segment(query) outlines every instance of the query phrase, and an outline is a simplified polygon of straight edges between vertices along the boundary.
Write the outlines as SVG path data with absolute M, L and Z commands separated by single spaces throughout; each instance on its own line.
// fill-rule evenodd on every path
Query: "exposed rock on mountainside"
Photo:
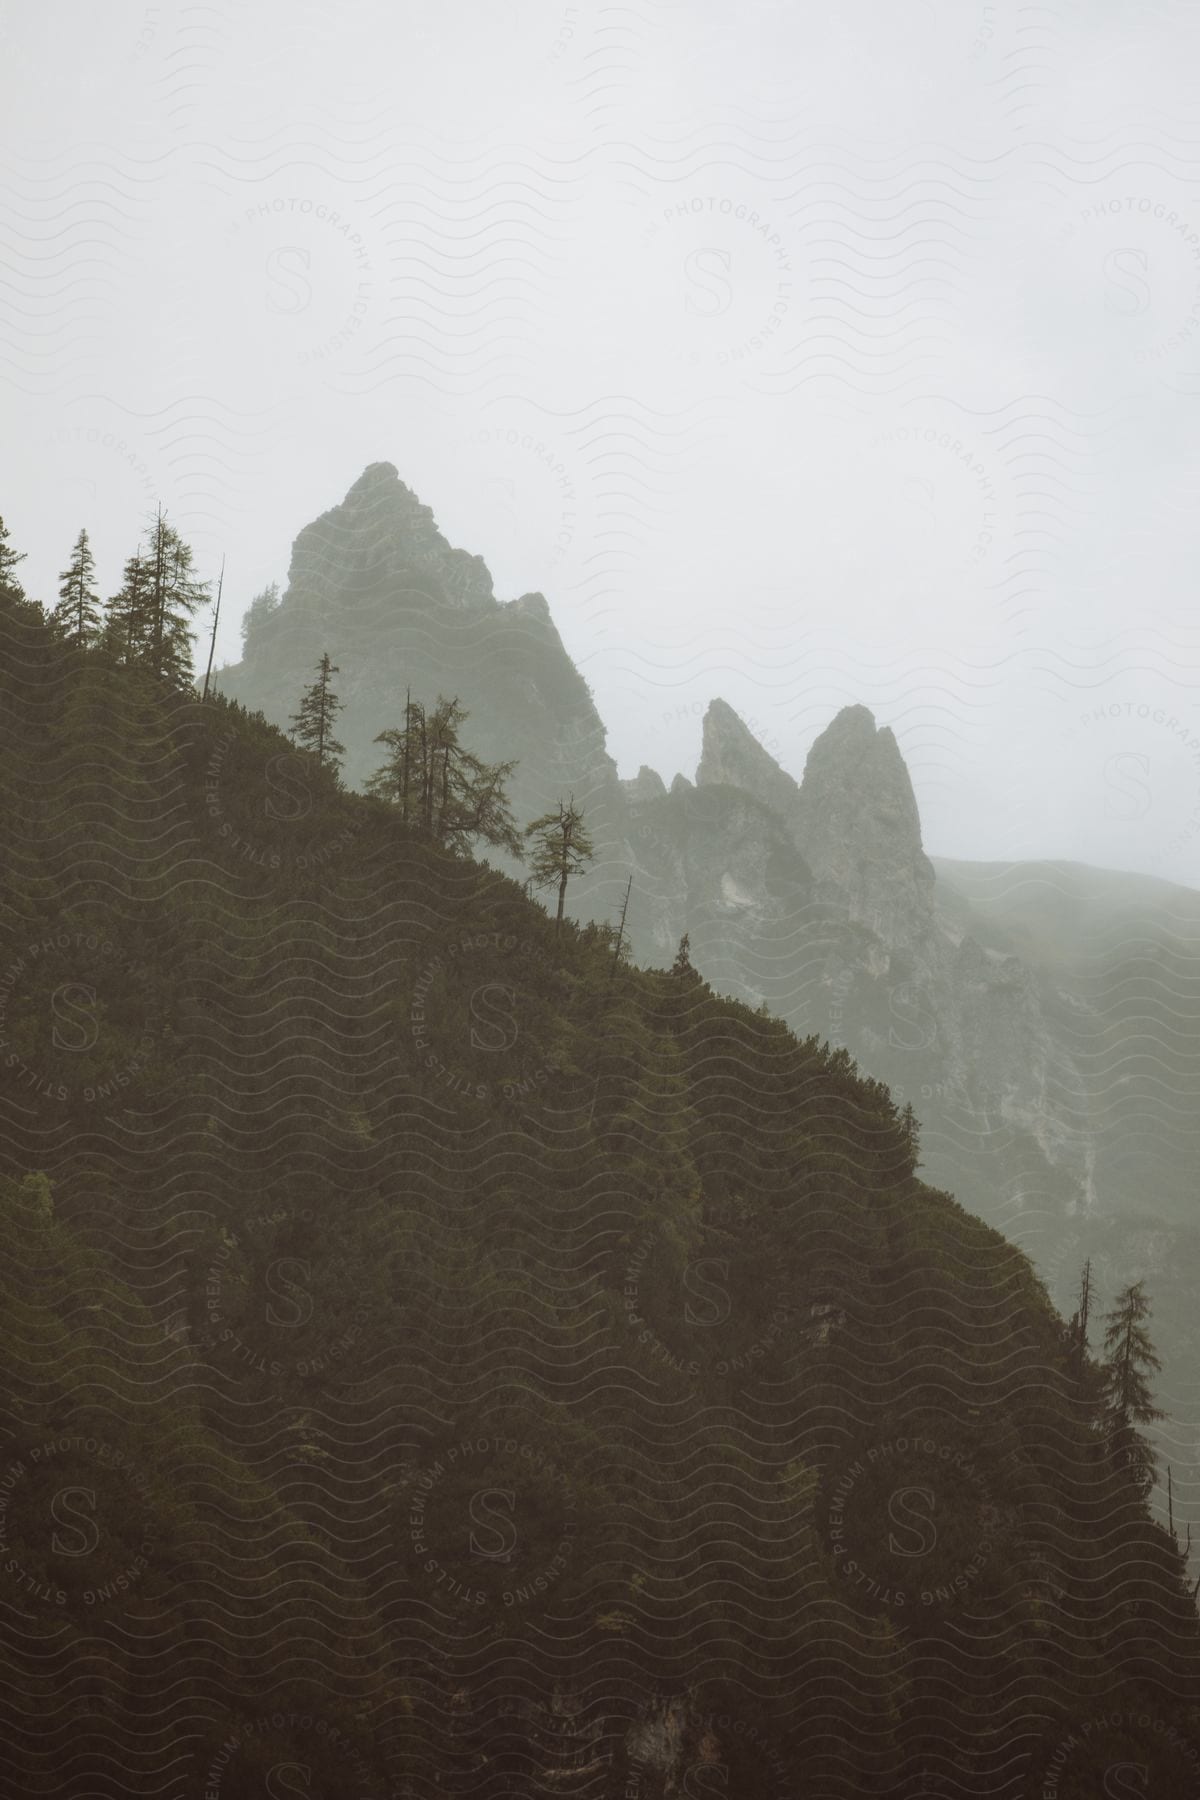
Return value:
M 533 592 L 507 604 L 497 601 L 484 559 L 451 547 L 390 462 L 370 465 L 339 505 L 301 531 L 294 546 L 287 588 L 278 606 L 254 619 L 241 664 L 221 672 L 218 685 L 228 696 L 286 726 L 320 654 L 328 648 L 338 669 L 337 690 L 345 706 L 337 728 L 347 750 L 343 774 L 351 785 L 360 785 L 383 758 L 375 735 L 402 719 L 406 688 L 430 703 L 439 691 L 458 696 L 470 714 L 469 741 L 486 760 L 519 762 L 512 788 L 515 813 L 523 821 L 545 810 L 569 789 L 587 810 L 598 842 L 610 847 L 616 834 L 620 794 L 615 765 L 604 749 L 604 730 L 586 684 L 564 650 L 543 595 Z
M 800 782 L 778 765 L 724 700 L 709 705 L 695 783 L 642 767 L 633 780 L 619 780 L 590 691 L 564 649 L 542 594 L 498 602 L 484 560 L 452 547 L 389 462 L 369 466 L 339 505 L 299 533 L 282 603 L 254 617 L 241 664 L 220 674 L 224 692 L 285 725 L 320 652 L 328 647 L 339 667 L 346 780 L 359 785 L 380 758 L 374 735 L 399 719 L 407 687 L 423 699 L 455 693 L 470 712 L 469 741 L 488 760 L 518 759 L 511 797 L 522 822 L 571 792 L 585 809 L 599 854 L 592 869 L 572 886 L 568 906 L 580 918 L 613 918 L 629 873 L 635 877 L 628 924 L 637 960 L 668 964 L 686 930 L 698 965 L 717 986 L 844 1044 L 919 1113 L 928 1174 L 1010 1232 L 1024 1219 L 1060 1219 L 1127 1204 L 1128 1150 L 1105 1135 L 1099 1113 L 1123 1081 L 1145 1095 L 1151 1067 L 1114 1066 L 1128 1012 L 1105 1024 L 1112 943 L 1080 973 L 1022 933 L 1019 909 L 988 907 L 953 864 L 936 871 L 923 849 L 917 800 L 895 736 L 862 706 L 844 707 L 812 744 Z
M 594 866 L 571 886 L 567 907 L 578 919 L 614 919 L 632 873 L 628 929 L 636 961 L 668 967 L 686 930 L 696 965 L 717 988 L 844 1046 L 920 1118 L 924 1175 L 1026 1247 L 1068 1308 L 1081 1257 L 1098 1248 L 1106 1217 L 1164 1232 L 1190 1226 L 1200 1075 L 1200 993 L 1191 946 L 1200 944 L 1200 900 L 1179 890 L 1089 870 L 934 863 L 925 855 L 914 788 L 894 734 L 862 706 L 846 706 L 814 740 L 800 782 L 779 766 L 725 701 L 709 705 L 695 782 L 642 767 L 632 780 L 619 780 L 590 691 L 564 649 L 541 593 L 500 603 L 483 559 L 451 547 L 391 463 L 372 464 L 339 505 L 299 533 L 283 602 L 254 616 L 241 665 L 221 672 L 224 692 L 285 725 L 322 649 L 339 664 L 346 779 L 359 785 L 380 758 L 374 735 L 400 718 L 407 686 L 421 699 L 456 694 L 469 711 L 468 740 L 488 760 L 518 760 L 511 798 L 522 823 L 570 792 L 584 807 L 598 852 Z M 1162 1295 L 1167 1382 L 1191 1346 L 1173 1295 Z M 1112 1279 L 1133 1277 L 1117 1248 L 1110 1257 Z
M 778 766 L 724 702 L 714 701 L 706 717 L 698 780 L 739 786 L 754 794 L 785 827 L 811 879 L 804 905 L 793 905 L 789 920 L 790 961 L 776 1003 L 785 1016 L 818 1025 L 914 1105 L 925 1125 L 925 1153 L 934 1177 L 995 1216 L 1022 1204 L 1033 1172 L 1040 1186 L 1053 1186 L 1066 1206 L 1086 1200 L 1089 1175 L 1082 1080 L 1066 1045 L 1055 1040 L 1043 1008 L 1040 981 L 1019 959 L 984 947 L 937 904 L 935 871 L 923 850 L 917 801 L 895 737 L 862 706 L 845 707 L 813 744 L 800 784 Z M 998 1179 L 997 1150 L 1005 1154 L 1007 1174 Z
M 913 1102 L 925 1123 L 925 1154 L 935 1177 L 1004 1222 L 1033 1194 L 1053 1188 L 1060 1209 L 1085 1202 L 1090 1174 L 1079 1077 L 1073 1059 L 1048 1030 L 1038 980 L 1018 958 L 980 945 L 966 930 L 964 908 L 940 910 L 911 782 L 894 735 L 860 705 L 844 708 L 812 744 L 801 783 L 784 771 L 725 702 L 716 698 L 707 710 L 696 783 L 642 767 L 634 780 L 619 781 L 590 692 L 565 651 L 542 594 L 500 603 L 483 559 L 452 547 L 392 464 L 376 463 L 365 471 L 341 503 L 298 534 L 283 602 L 253 619 L 241 665 L 220 674 L 224 692 L 285 725 L 319 654 L 328 647 L 338 665 L 347 781 L 359 785 L 380 759 L 374 736 L 399 718 L 407 689 L 427 701 L 439 691 L 457 695 L 470 712 L 469 741 L 488 760 L 517 759 L 513 809 L 523 822 L 571 791 L 587 812 L 599 857 L 569 895 L 576 916 L 611 918 L 629 872 L 635 876 L 628 928 L 638 960 L 668 963 L 683 931 L 710 980 L 754 1004 L 764 1001 L 800 1030 L 822 1029 Z M 1008 1156 L 1008 1171 L 999 1178 L 996 1150 Z

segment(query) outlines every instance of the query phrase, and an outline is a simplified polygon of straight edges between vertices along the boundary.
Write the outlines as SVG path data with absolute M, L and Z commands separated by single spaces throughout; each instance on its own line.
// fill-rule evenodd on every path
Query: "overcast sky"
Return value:
M 896 731 L 910 765 L 931 853 L 988 859 L 1058 855 L 1200 883 L 1200 619 L 1195 605 L 1200 479 L 1200 6 L 1148 0 L 996 0 L 636 0 L 620 6 L 535 0 L 306 0 L 144 5 L 137 0 L 0 1 L 2 475 L 0 500 L 31 594 L 50 599 L 79 525 L 90 528 L 106 593 L 159 500 L 212 574 L 228 558 L 218 661 L 238 659 L 240 612 L 266 582 L 286 579 L 291 540 L 374 460 L 393 461 L 454 542 L 487 558 L 500 598 L 544 590 L 567 647 L 591 682 L 620 768 L 694 772 L 704 705 L 722 694 L 797 777 L 813 738 L 841 704 L 861 700 Z

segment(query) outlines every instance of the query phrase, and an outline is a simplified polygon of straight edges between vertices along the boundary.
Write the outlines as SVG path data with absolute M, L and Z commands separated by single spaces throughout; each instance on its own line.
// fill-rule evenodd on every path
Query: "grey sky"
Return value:
M 525 0 L 173 5 L 65 3 L 0 5 L 0 100 L 6 131 L 0 331 L 5 460 L 0 500 L 33 593 L 50 598 L 80 523 L 91 530 L 107 592 L 154 502 L 162 500 L 209 574 L 229 558 L 219 660 L 237 659 L 239 612 L 267 580 L 285 581 L 292 537 L 376 459 L 394 462 L 454 542 L 486 556 L 501 598 L 540 588 L 594 691 L 621 769 L 695 770 L 703 705 L 722 693 L 797 776 L 812 738 L 840 704 L 861 699 L 896 730 L 914 776 L 929 850 L 977 858 L 1064 856 L 1196 882 L 1200 861 L 1200 632 L 1193 597 L 1200 476 L 1200 130 L 1191 74 L 1200 64 L 1200 17 L 1193 6 L 846 0 L 845 4 L 639 0 L 621 7 Z

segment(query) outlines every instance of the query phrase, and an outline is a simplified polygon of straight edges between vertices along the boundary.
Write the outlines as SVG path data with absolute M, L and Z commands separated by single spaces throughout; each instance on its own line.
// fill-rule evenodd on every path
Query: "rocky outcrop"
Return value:
M 1040 980 L 1021 959 L 975 941 L 968 907 L 941 902 L 908 771 L 893 732 L 862 706 L 844 707 L 812 743 L 800 782 L 778 765 L 728 703 L 714 698 L 705 717 L 695 782 L 642 767 L 632 780 L 619 780 L 592 697 L 561 643 L 543 594 L 500 602 L 483 558 L 452 547 L 392 464 L 376 463 L 366 470 L 339 504 L 298 534 L 282 603 L 255 616 L 241 664 L 220 674 L 223 691 L 286 725 L 323 649 L 338 663 L 346 779 L 360 784 L 379 759 L 374 736 L 399 718 L 407 688 L 423 699 L 454 693 L 468 710 L 471 747 L 490 760 L 517 760 L 511 798 L 521 823 L 572 793 L 585 810 L 599 854 L 590 872 L 572 885 L 568 904 L 578 918 L 613 919 L 632 873 L 628 928 L 636 960 L 669 966 L 681 935 L 690 933 L 693 960 L 714 985 L 843 1044 L 923 1117 L 929 1175 L 969 1199 L 988 1193 L 990 1218 L 1022 1195 L 1064 1182 L 1074 1205 L 1087 1190 L 1086 1109 L 1074 1061 L 1047 1021 Z M 1001 1146 L 1017 1175 L 1000 1179 Z
M 791 822 L 821 891 L 840 894 L 851 916 L 872 929 L 885 943 L 912 945 L 933 926 L 934 869 L 923 851 L 919 815 L 910 777 L 892 730 L 878 727 L 867 707 L 856 705 L 843 708 L 810 749 Z
M 791 776 L 787 775 L 760 744 L 734 710 L 723 699 L 711 700 L 703 720 L 701 754 L 696 776 L 697 786 L 726 786 L 744 790 L 776 813 L 788 828 L 794 830 L 799 816 L 800 787 Z
M 391 463 L 376 463 L 365 471 L 340 504 L 300 532 L 293 549 L 287 588 L 278 606 L 258 616 L 246 640 L 243 661 L 219 673 L 220 691 L 286 727 L 321 653 L 328 648 L 339 670 L 335 685 L 343 704 L 337 730 L 347 749 L 342 772 L 350 785 L 361 785 L 382 757 L 375 736 L 401 718 L 407 689 L 427 703 L 441 693 L 457 696 L 469 712 L 469 743 L 488 761 L 517 760 L 511 792 L 515 814 L 521 824 L 553 807 L 560 795 L 572 793 L 584 807 L 601 853 L 602 872 L 574 896 L 585 901 L 585 916 L 603 915 L 619 885 L 626 804 L 589 689 L 564 649 L 543 594 L 533 592 L 507 603 L 497 601 L 484 559 L 448 545 L 427 507 L 404 485 Z
M 934 868 L 924 851 L 916 796 L 895 736 L 863 706 L 844 707 L 812 744 L 799 784 L 778 766 L 725 701 L 713 701 L 705 718 L 698 782 L 701 792 L 745 791 L 757 799 L 776 828 L 782 826 L 804 876 L 790 888 L 786 930 L 779 928 L 773 982 L 758 977 L 773 1006 L 799 1030 L 814 1030 L 849 1048 L 865 1069 L 888 1083 L 897 1099 L 912 1103 L 923 1124 L 927 1176 L 1010 1229 L 1016 1213 L 1046 1204 L 1063 1213 L 1090 1203 L 1092 1176 L 1088 1095 L 1071 1044 L 1053 1027 L 1042 979 L 1021 958 L 975 940 L 969 906 L 943 905 Z M 727 861 L 748 872 L 754 863 L 717 833 L 709 840 L 710 884 Z
M 487 760 L 518 760 L 510 793 L 522 823 L 571 792 L 584 809 L 599 854 L 567 899 L 576 918 L 615 920 L 632 874 L 628 927 L 635 961 L 669 967 L 686 931 L 694 964 L 714 986 L 842 1045 L 920 1118 L 923 1176 L 1030 1248 L 1044 1268 L 1071 1261 L 1090 1215 L 1136 1215 L 1153 1189 L 1174 1229 L 1192 1218 L 1200 1043 L 1200 907 L 1147 896 L 1134 878 L 1047 864 L 1042 869 L 931 863 L 923 848 L 917 799 L 895 735 L 863 706 L 845 706 L 813 741 L 799 782 L 774 760 L 726 701 L 714 698 L 705 717 L 695 781 L 643 768 L 620 781 L 590 691 L 564 649 L 543 594 L 500 602 L 483 559 L 452 547 L 390 463 L 367 468 L 340 504 L 299 533 L 282 602 L 255 610 L 241 664 L 219 675 L 224 692 L 286 725 L 323 649 L 338 663 L 346 779 L 359 785 L 377 762 L 376 733 L 399 720 L 407 687 L 422 699 L 455 694 L 470 713 L 469 742 Z

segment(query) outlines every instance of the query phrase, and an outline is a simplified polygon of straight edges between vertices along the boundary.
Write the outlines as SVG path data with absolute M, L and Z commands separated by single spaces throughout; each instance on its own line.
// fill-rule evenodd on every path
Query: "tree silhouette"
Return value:
M 160 509 L 150 527 L 147 542 L 126 563 L 122 587 L 108 603 L 102 640 L 106 649 L 122 663 L 146 667 L 178 688 L 186 687 L 192 678 L 191 616 L 208 601 L 209 582 L 199 580 L 193 572 L 193 552 Z
M 388 756 L 367 782 L 368 791 L 396 806 L 407 823 L 418 826 L 438 842 L 466 853 L 478 839 L 505 849 L 519 859 L 523 850 L 509 806 L 506 785 L 517 763 L 511 761 L 489 765 L 462 744 L 459 732 L 469 715 L 457 700 L 440 696 L 431 712 L 407 693 L 403 726 L 381 731 L 374 740 L 387 748 Z
M 1072 1359 L 1077 1370 L 1081 1370 L 1089 1349 L 1088 1336 L 1093 1293 L 1093 1283 L 1090 1257 L 1085 1262 L 1081 1271 L 1078 1304 L 1069 1326 L 1069 1337 L 1072 1353 Z
M 88 647 L 98 640 L 102 625 L 100 596 L 94 588 L 95 564 L 86 529 L 81 529 L 73 549 L 68 569 L 60 573 L 59 603 L 51 616 L 52 628 L 80 648 Z
M 148 644 L 146 658 L 155 673 L 172 681 L 175 686 L 185 686 L 192 677 L 192 648 L 190 621 L 197 609 L 208 602 L 208 582 L 197 580 L 192 571 L 193 552 L 160 510 L 152 527 L 145 561 L 151 574 L 148 596 Z
M 328 651 L 323 653 L 317 667 L 317 679 L 304 693 L 297 713 L 292 716 L 292 736 L 301 747 L 315 754 L 320 763 L 337 771 L 346 747 L 333 736 L 333 721 L 343 704 L 330 685 L 331 676 L 341 672 L 331 661 Z
M 129 665 L 136 661 L 145 644 L 148 618 L 148 598 L 149 576 L 144 558 L 140 549 L 126 561 L 121 589 L 107 602 L 102 640 L 104 648 L 122 664 Z
M 1106 1318 L 1103 1396 L 1106 1408 L 1106 1440 L 1111 1458 L 1133 1475 L 1140 1485 L 1148 1486 L 1154 1477 L 1154 1457 L 1149 1445 L 1136 1428 L 1165 1417 L 1154 1403 L 1148 1377 L 1162 1368 L 1146 1328 L 1151 1308 L 1141 1280 L 1122 1289 Z
M 25 559 L 27 553 L 17 552 L 12 549 L 9 540 L 9 534 L 2 517 L 0 517 L 0 595 L 20 602 L 26 598 L 23 587 L 15 578 L 12 572 L 17 564 Z
M 535 888 L 558 885 L 558 900 L 555 927 L 556 935 L 561 929 L 568 880 L 583 870 L 594 859 L 595 849 L 580 809 L 576 806 L 572 795 L 566 807 L 560 800 L 556 812 L 548 813 L 529 823 L 525 829 L 525 838 L 535 840 L 530 885 Z
M 690 959 L 690 935 L 686 931 L 681 938 L 670 974 L 682 980 L 689 980 L 697 978 L 697 973 Z

